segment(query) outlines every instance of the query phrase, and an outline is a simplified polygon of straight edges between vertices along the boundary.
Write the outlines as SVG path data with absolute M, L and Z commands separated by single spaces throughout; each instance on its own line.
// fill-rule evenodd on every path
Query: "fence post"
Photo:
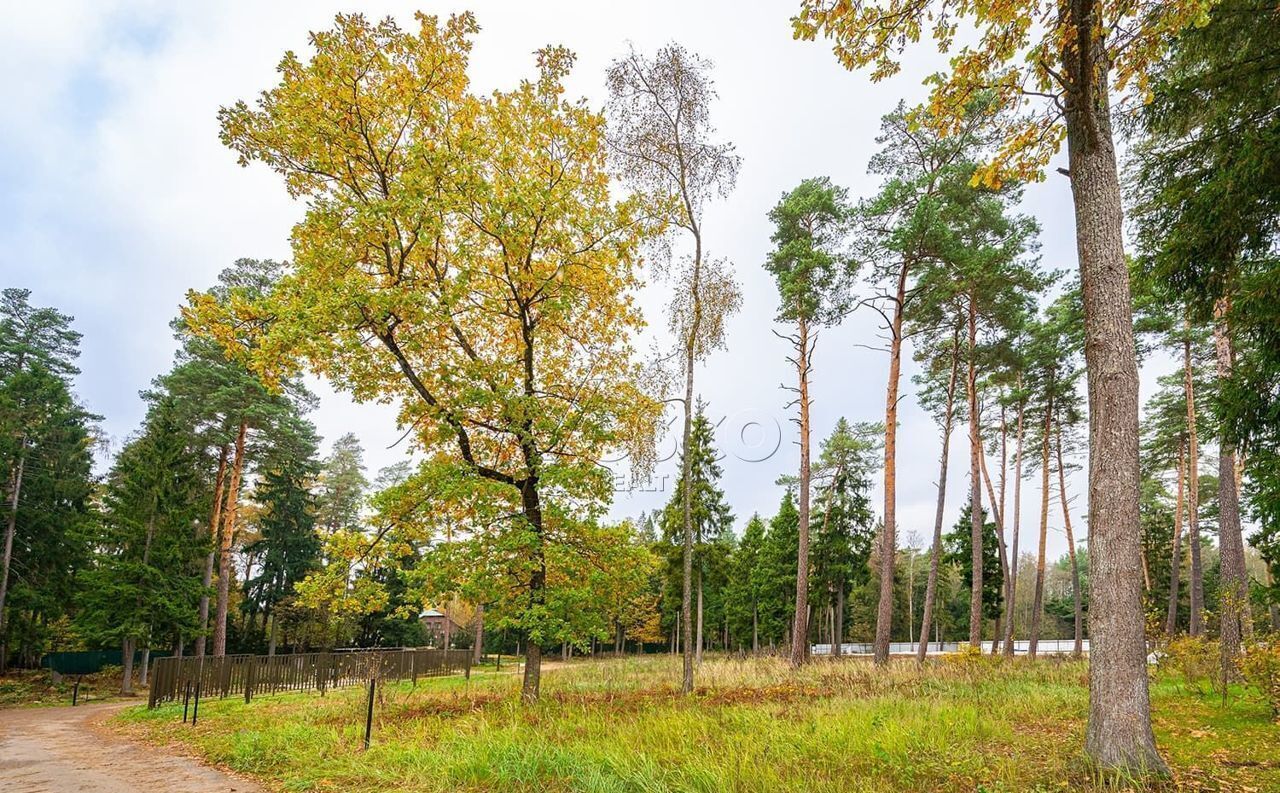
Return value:
M 246 704 L 250 703 L 252 698 L 256 674 L 257 662 L 256 656 L 251 656 L 248 662 L 245 677 L 245 686 L 244 699 Z
M 184 689 L 184 705 L 182 722 L 186 724 L 188 717 L 188 710 L 191 693 L 191 681 L 187 680 Z
M 195 690 L 194 701 L 191 723 L 192 727 L 196 725 L 198 718 L 198 712 L 200 701 L 202 685 L 202 680 L 197 679 Z
M 376 683 L 376 678 L 371 677 L 369 683 L 369 690 L 366 719 L 366 727 L 363 744 L 363 748 L 367 751 L 370 745 L 371 731 L 374 702 Z
M 73 696 L 72 705 L 73 707 L 77 705 L 78 695 L 78 690 L 83 675 L 78 675 L 75 683 L 73 687 Z

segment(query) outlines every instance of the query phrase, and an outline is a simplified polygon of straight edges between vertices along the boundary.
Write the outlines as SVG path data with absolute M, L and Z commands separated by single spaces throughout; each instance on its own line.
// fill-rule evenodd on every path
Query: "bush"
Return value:
M 1261 693 L 1264 701 L 1270 706 L 1273 718 L 1280 718 L 1280 642 L 1274 640 L 1268 643 L 1256 642 L 1247 646 L 1239 661 L 1239 670 L 1244 679 Z
M 1181 675 L 1185 688 L 1202 695 L 1211 691 L 1216 691 L 1221 680 L 1221 673 L 1219 652 L 1217 643 L 1203 637 L 1181 636 L 1171 640 L 1160 663 L 1162 667 L 1167 667 Z

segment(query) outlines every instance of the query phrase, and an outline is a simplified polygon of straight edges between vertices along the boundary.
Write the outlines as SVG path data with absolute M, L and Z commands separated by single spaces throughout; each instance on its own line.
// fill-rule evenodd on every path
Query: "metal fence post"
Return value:
M 363 744 L 363 749 L 368 751 L 370 744 L 372 721 L 376 683 L 376 678 L 371 677 L 369 683 L 369 689 L 366 720 L 366 727 Z
M 196 725 L 198 718 L 198 711 L 200 702 L 201 690 L 201 685 L 202 681 L 198 679 L 196 683 L 192 716 L 191 721 L 192 726 Z
M 73 687 L 73 694 L 72 705 L 73 707 L 77 705 L 78 695 L 78 691 L 82 677 L 82 675 L 78 675 L 75 683 Z

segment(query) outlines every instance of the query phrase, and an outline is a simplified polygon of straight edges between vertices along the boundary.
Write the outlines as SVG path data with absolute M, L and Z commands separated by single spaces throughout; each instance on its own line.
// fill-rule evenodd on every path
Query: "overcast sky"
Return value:
M 569 90 L 603 106 L 605 67 L 631 43 L 646 53 L 673 39 L 712 60 L 720 98 L 713 121 L 744 159 L 737 190 L 708 210 L 705 234 L 711 254 L 733 260 L 744 291 L 743 310 L 729 323 L 729 346 L 698 372 L 699 390 L 721 427 L 726 489 L 740 523 L 753 512 L 771 515 L 781 495 L 776 477 L 794 471 L 798 454 L 781 384 L 792 382 L 785 343 L 773 335 L 777 291 L 761 264 L 769 248 L 767 212 L 784 192 L 807 176 L 828 175 L 856 196 L 871 195 L 877 182 L 865 173 L 880 120 L 901 98 L 912 104 L 925 98 L 921 78 L 944 64 L 925 44 L 914 50 L 901 75 L 879 85 L 839 67 L 825 44 L 793 42 L 788 21 L 795 0 L 728 2 L 650 0 L 644 3 L 558 2 L 259 2 L 42 2 L 8 4 L 0 31 L 0 72 L 7 75 L 0 110 L 0 282 L 33 289 L 33 301 L 72 313 L 84 338 L 78 390 L 117 446 L 143 418 L 138 391 L 169 367 L 175 345 L 168 327 L 187 288 L 207 289 L 220 270 L 239 257 L 289 259 L 288 234 L 304 208 L 288 198 L 278 177 L 263 167 L 241 168 L 217 139 L 216 110 L 274 85 L 276 64 L 286 49 L 306 52 L 308 31 L 329 27 L 336 12 L 358 9 L 375 18 L 391 14 L 407 27 L 416 9 L 444 15 L 470 8 L 480 21 L 470 70 L 475 91 L 508 88 L 533 73 L 533 50 L 550 43 L 566 45 L 579 55 Z M 875 313 L 862 312 L 818 340 L 813 387 L 815 446 L 842 414 L 852 421 L 882 421 L 888 356 L 857 345 L 878 345 Z M 934 423 L 908 398 L 900 414 L 899 537 L 925 544 L 932 531 L 939 438 Z M 362 438 L 371 473 L 405 455 L 390 408 L 355 404 L 316 381 L 322 404 L 313 416 L 327 444 L 348 430 Z M 1043 265 L 1056 270 L 1076 264 L 1069 183 L 1057 174 L 1027 190 L 1022 209 L 1040 220 Z M 664 503 L 676 465 L 668 459 L 647 492 L 620 496 L 613 509 L 619 516 Z M 967 444 L 962 430 L 953 438 L 947 526 L 955 522 L 967 487 Z M 1023 493 L 1024 549 L 1039 512 L 1035 481 Z M 643 296 L 649 321 L 661 325 L 662 287 L 655 284 Z M 1084 524 L 1084 476 L 1071 479 L 1078 525 Z M 1049 535 L 1051 554 L 1066 551 L 1056 507 Z M 1164 359 L 1143 371 L 1144 400 L 1157 375 L 1173 365 Z M 903 381 L 909 390 L 914 364 L 907 364 Z

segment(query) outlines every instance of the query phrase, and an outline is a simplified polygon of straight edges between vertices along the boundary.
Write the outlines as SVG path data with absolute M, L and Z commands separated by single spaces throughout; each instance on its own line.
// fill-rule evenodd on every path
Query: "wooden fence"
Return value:
M 202 697 L 242 695 L 247 703 L 254 696 L 282 691 L 317 690 L 323 695 L 326 689 L 365 683 L 371 679 L 416 681 L 418 677 L 442 676 L 461 672 L 470 677 L 472 650 L 410 649 L 379 650 L 266 655 L 238 655 L 155 659 L 151 667 L 149 707 L 176 700 L 199 689 Z

